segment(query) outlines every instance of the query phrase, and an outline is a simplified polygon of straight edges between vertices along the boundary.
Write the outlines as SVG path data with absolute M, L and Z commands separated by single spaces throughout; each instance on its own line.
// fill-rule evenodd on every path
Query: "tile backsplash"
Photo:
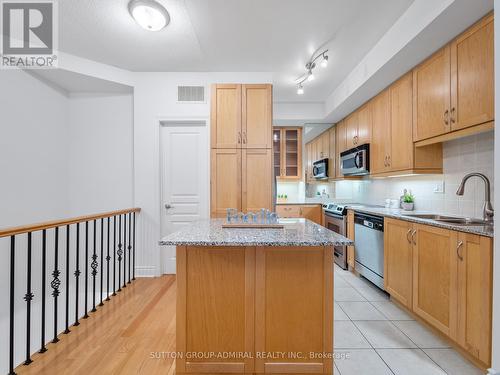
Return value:
M 477 178 L 470 179 L 466 184 L 464 196 L 457 196 L 456 191 L 464 175 L 471 172 L 479 172 L 484 174 L 491 180 L 491 196 L 494 196 L 493 174 L 494 168 L 494 132 L 488 132 L 444 143 L 443 152 L 443 174 L 399 177 L 378 179 L 368 179 L 357 181 L 335 181 L 335 198 L 349 199 L 357 202 L 383 205 L 386 198 L 398 199 L 405 188 L 411 191 L 415 196 L 415 210 L 426 210 L 441 213 L 454 214 L 477 217 L 482 217 L 482 210 L 484 199 L 484 186 L 483 181 Z M 444 192 L 435 194 L 434 189 L 440 185 L 444 185 Z

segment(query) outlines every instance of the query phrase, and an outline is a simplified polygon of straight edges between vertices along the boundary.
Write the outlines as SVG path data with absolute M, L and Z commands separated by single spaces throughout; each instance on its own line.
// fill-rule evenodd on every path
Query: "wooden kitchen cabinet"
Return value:
M 412 282 L 413 249 L 411 236 L 413 229 L 412 223 L 400 220 L 385 218 L 384 223 L 384 286 L 386 291 L 395 299 L 410 310 L 412 307 Z
M 344 122 L 346 137 L 346 149 L 350 149 L 351 148 L 356 147 L 356 143 L 358 135 L 358 111 L 355 111 L 347 117 L 345 118 Z
M 305 205 L 297 204 L 292 204 L 286 205 L 280 204 L 276 206 L 276 211 L 280 217 L 285 218 L 305 218 L 310 220 L 316 223 L 321 225 L 322 219 L 322 210 L 321 205 L 317 204 L 303 204 Z
M 355 240 L 355 228 L 354 215 L 354 211 L 350 210 L 348 210 L 347 215 L 347 238 L 348 238 L 353 241 Z M 355 246 L 348 246 L 347 249 L 347 263 L 350 269 L 354 269 L 355 267 Z
M 335 161 L 336 165 L 335 172 L 335 178 L 344 178 L 341 172 L 340 163 L 340 154 L 347 149 L 346 142 L 346 131 L 345 120 L 343 120 L 338 123 L 334 126 L 335 132 L 336 143 L 335 156 Z
M 391 104 L 390 91 L 386 89 L 372 100 L 372 118 L 373 122 L 372 137 L 370 148 L 370 173 L 372 174 L 383 173 L 389 171 L 388 159 L 391 147 Z
M 329 131 L 325 131 L 319 136 L 320 142 L 319 140 L 320 148 L 319 153 L 320 159 L 328 159 L 330 156 L 330 142 Z
M 491 362 L 491 340 L 492 318 L 492 270 L 493 242 L 491 238 L 465 233 L 458 233 L 458 242 L 456 246 L 456 253 L 458 261 L 458 321 L 457 342 L 474 357 L 488 367 Z
M 287 127 L 281 128 L 275 127 L 273 130 L 274 171 L 275 175 L 278 179 L 291 180 L 300 180 L 302 176 L 302 128 L 298 127 Z
M 306 163 L 305 174 L 306 182 L 311 182 L 315 179 L 312 176 L 313 151 L 312 142 L 308 142 L 305 146 L 306 158 Z
M 337 169 L 336 148 L 336 135 L 335 128 L 331 128 L 328 130 L 329 140 L 329 158 L 328 171 L 328 175 L 330 179 L 334 179 L 336 177 Z
M 346 143 L 346 149 L 349 149 L 371 142 L 372 123 L 371 108 L 370 102 L 361 107 L 345 119 Z
M 457 265 L 456 260 L 457 232 L 445 229 L 424 225 L 416 224 L 412 233 L 413 249 L 413 311 L 422 318 L 449 337 L 455 340 L 457 336 Z
M 241 211 L 241 153 L 241 149 L 211 149 L 211 217 L 225 217 L 227 208 L 235 208 Z
M 272 148 L 272 85 L 266 84 L 213 84 L 212 88 L 211 111 L 211 148 Z
M 273 181 L 271 170 L 272 170 L 272 150 L 268 149 L 247 149 L 242 151 L 242 165 L 241 171 L 242 181 L 242 198 L 241 208 L 243 212 L 256 212 L 262 208 L 266 208 L 272 210 L 273 203 L 272 199 Z

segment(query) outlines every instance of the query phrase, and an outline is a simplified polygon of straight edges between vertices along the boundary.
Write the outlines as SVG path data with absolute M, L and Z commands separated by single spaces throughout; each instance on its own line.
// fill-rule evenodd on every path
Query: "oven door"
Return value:
M 329 213 L 325 211 L 324 214 L 324 222 L 326 228 L 344 236 L 346 235 L 346 225 L 345 216 L 341 216 Z M 335 263 L 343 269 L 347 269 L 347 246 L 334 246 L 334 259 Z

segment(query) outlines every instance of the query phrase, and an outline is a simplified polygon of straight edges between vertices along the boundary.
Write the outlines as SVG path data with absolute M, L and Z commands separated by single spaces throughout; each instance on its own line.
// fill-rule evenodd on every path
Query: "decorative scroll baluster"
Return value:
M 134 211 L 133 216 L 133 257 L 133 265 L 132 269 L 133 275 L 132 280 L 135 280 L 135 263 L 136 245 L 136 214 Z
M 85 289 L 85 313 L 83 317 L 85 319 L 89 318 L 88 311 L 88 220 L 85 224 Z
M 116 216 L 114 216 L 113 225 L 113 242 L 114 240 L 113 249 L 113 294 L 111 295 L 116 296 Z
M 98 263 L 97 261 L 96 246 L 96 230 L 97 232 L 96 220 L 94 220 L 93 224 L 93 251 L 91 267 L 92 268 L 93 288 L 93 307 L 91 311 L 91 312 L 95 312 L 96 310 L 96 279 Z
M 11 236 L 10 266 L 10 307 L 9 318 L 10 322 L 9 335 L 9 375 L 15 375 L 14 368 L 14 330 L 15 322 L 14 307 L 15 301 L 14 297 L 15 287 L 15 236 Z
M 60 293 L 59 288 L 61 283 L 59 279 L 60 273 L 58 269 L 58 251 L 59 231 L 59 227 L 55 227 L 55 237 L 54 270 L 52 274 L 53 278 L 52 283 L 51 281 L 51 286 L 53 290 L 52 295 L 54 299 L 54 334 L 52 342 L 56 344 L 59 340 L 57 336 L 58 316 L 58 297 Z
M 80 269 L 79 268 L 79 263 L 80 235 L 80 223 L 76 223 L 76 260 L 74 276 L 75 276 L 75 321 L 74 326 L 78 326 L 80 324 L 79 321 L 79 277 L 81 273 Z
M 65 293 L 65 329 L 64 334 L 70 333 L 69 326 L 69 276 L 70 254 L 70 225 L 66 225 L 66 261 L 65 282 L 66 286 Z
M 127 216 L 128 215 L 124 214 L 124 235 L 123 252 L 124 256 L 123 261 L 124 259 L 123 266 L 123 288 L 126 288 L 126 273 L 127 265 L 126 267 L 127 251 Z
M 121 265 L 122 255 L 123 253 L 121 239 L 122 239 L 121 235 L 121 231 L 122 225 L 121 227 L 122 218 L 120 214 L 119 217 L 119 227 L 118 232 L 119 236 L 118 251 L 117 250 L 118 258 L 118 287 L 118 291 L 121 291 Z
M 104 236 L 103 238 L 104 230 L 104 220 L 105 219 L 101 218 L 101 230 L 100 255 L 100 301 L 99 306 L 103 306 L 103 258 Z
M 41 295 L 42 293 L 41 302 L 41 347 L 38 353 L 43 353 L 47 351 L 45 344 L 45 334 L 46 298 L 46 230 L 43 230 L 42 235 L 42 276 Z
M 128 214 L 129 218 L 128 223 L 129 223 L 128 234 L 129 234 L 128 241 L 128 248 L 127 246 L 128 254 L 128 284 L 132 283 L 131 282 L 131 248 L 132 250 L 131 241 L 131 230 L 132 226 L 131 224 L 132 222 L 131 213 Z
M 34 296 L 31 289 L 31 276 L 32 254 L 32 233 L 28 231 L 27 238 L 27 286 L 26 293 L 24 299 L 27 305 L 26 308 L 26 357 L 24 365 L 29 365 L 32 361 L 30 354 L 30 348 L 31 326 L 31 302 Z
M 107 220 L 107 250 L 106 263 L 107 273 L 106 271 L 107 279 L 106 297 L 106 301 L 110 300 L 109 296 L 110 288 L 110 279 L 109 277 L 110 267 L 109 263 L 111 258 L 110 257 L 109 253 L 110 249 L 110 217 L 108 217 Z

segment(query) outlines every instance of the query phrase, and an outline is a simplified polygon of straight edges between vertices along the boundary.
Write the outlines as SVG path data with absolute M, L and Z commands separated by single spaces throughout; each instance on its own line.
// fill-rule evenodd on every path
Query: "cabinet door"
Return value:
M 279 216 L 279 217 L 286 218 L 300 218 L 300 206 L 298 205 L 286 205 L 280 204 L 276 206 L 276 211 Z
M 242 148 L 241 119 L 241 85 L 235 84 L 212 84 L 211 103 L 211 148 Z
M 494 35 L 493 14 L 486 17 L 451 43 L 451 97 L 452 101 L 450 117 L 452 130 L 457 130 L 494 120 Z
M 307 161 L 306 168 L 306 182 L 308 182 L 312 181 L 312 161 L 313 163 L 312 156 L 312 143 L 310 142 L 305 145 L 306 153 L 306 163 Z
M 327 131 L 323 133 L 320 138 L 321 140 L 321 158 L 326 159 L 324 158 L 328 159 L 330 155 L 329 142 L 330 144 L 329 132 Z
M 272 85 L 268 84 L 248 84 L 242 86 L 242 144 L 243 148 L 271 148 L 272 116 Z
M 282 178 L 293 179 L 300 179 L 302 167 L 302 147 L 301 128 L 285 128 L 282 133 L 283 139 L 283 146 L 282 150 L 283 156 L 283 171 Z
M 493 247 L 491 238 L 459 232 L 457 248 L 458 268 L 458 334 L 457 342 L 470 353 L 488 367 L 491 362 L 491 338 L 492 316 L 492 257 Z
M 411 235 L 413 228 L 411 222 L 386 218 L 384 222 L 384 285 L 387 292 L 395 299 L 408 308 L 412 309 L 412 265 L 413 261 Z
M 450 131 L 450 49 L 448 45 L 413 70 L 413 88 L 414 134 L 413 141 L 417 141 L 444 134 Z
M 241 149 L 211 149 L 211 217 L 225 217 L 227 208 L 235 208 L 241 211 Z
M 273 128 L 273 164 L 274 176 L 278 178 L 282 176 L 283 172 L 282 163 L 282 130 L 279 128 Z
M 374 98 L 372 102 L 372 114 L 373 118 L 372 137 L 370 148 L 370 173 L 374 174 L 388 171 L 388 157 L 390 153 L 391 133 L 391 104 L 390 91 L 386 90 Z
M 329 136 L 329 157 L 328 176 L 333 179 L 336 175 L 337 166 L 336 163 L 336 135 L 335 128 L 330 128 L 329 132 L 328 130 Z
M 350 115 L 345 119 L 346 137 L 346 149 L 350 149 L 351 148 L 356 147 L 357 143 L 358 131 L 358 112 L 356 111 Z
M 357 146 L 369 143 L 371 142 L 372 124 L 371 104 L 370 102 L 361 107 L 358 111 L 358 124 L 356 144 Z
M 272 209 L 272 169 L 271 165 L 272 155 L 270 149 L 247 149 L 242 151 L 242 212 L 256 212 L 262 208 Z
M 348 238 L 354 241 L 355 239 L 355 230 L 354 215 L 354 211 L 350 210 L 349 210 L 347 214 L 347 238 Z M 347 249 L 347 262 L 350 268 L 354 269 L 355 267 L 355 247 L 353 246 L 348 246 Z
M 415 225 L 413 256 L 413 311 L 422 318 L 452 339 L 456 339 L 457 315 L 457 270 L 456 255 L 457 233 L 453 231 L 440 228 L 417 224 Z
M 346 147 L 346 135 L 345 124 L 344 120 L 335 125 L 335 128 L 334 128 L 336 140 L 335 161 L 336 165 L 335 168 L 336 178 L 341 178 L 344 176 L 341 174 L 340 161 L 340 156 L 341 152 L 345 151 Z
M 414 155 L 413 150 L 414 147 L 412 139 L 412 75 L 408 74 L 402 78 L 390 87 L 391 101 L 391 145 L 388 163 L 392 171 L 404 170 L 413 168 L 413 159 Z
M 305 218 L 314 222 L 321 225 L 322 217 L 322 210 L 320 205 L 301 205 L 299 208 L 299 213 L 300 217 Z

